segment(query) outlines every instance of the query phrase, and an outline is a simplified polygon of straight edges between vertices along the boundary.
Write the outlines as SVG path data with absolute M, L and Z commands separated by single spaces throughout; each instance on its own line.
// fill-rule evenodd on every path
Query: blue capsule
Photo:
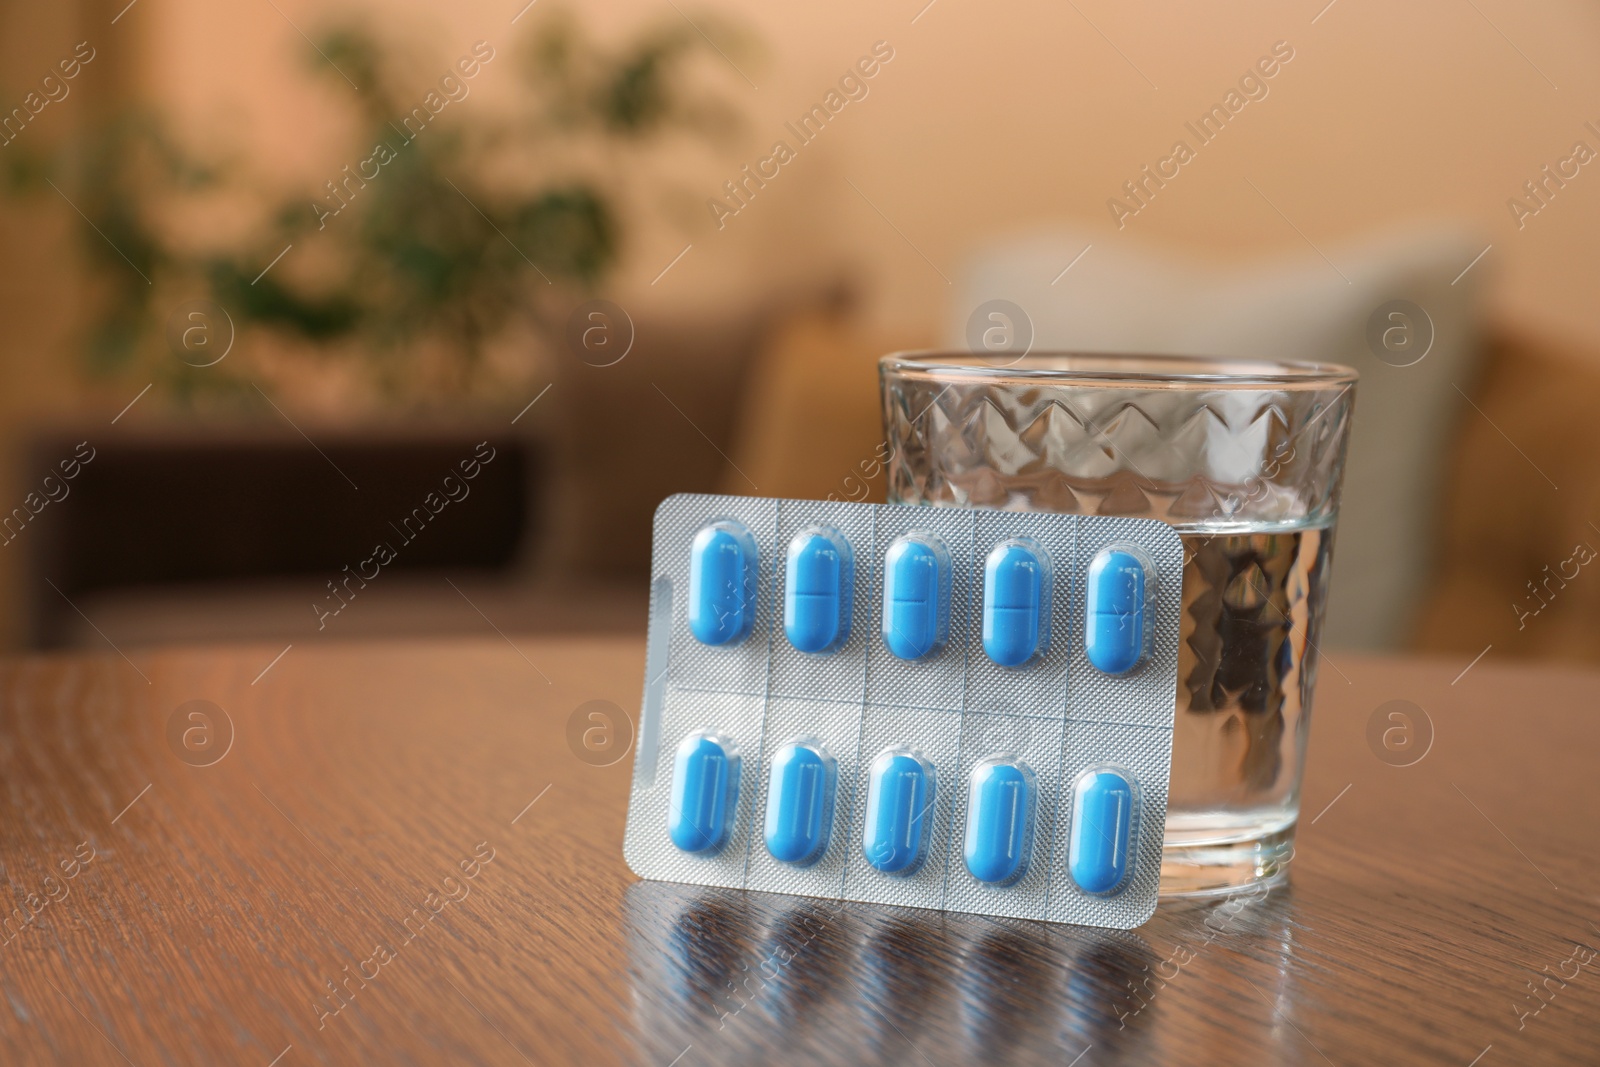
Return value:
M 1020 667 L 1047 650 L 1049 639 L 1049 597 L 1051 572 L 1048 557 L 1042 547 L 1030 539 L 1018 538 L 1002 542 L 991 551 L 986 559 L 982 619 L 982 638 L 984 650 L 995 663 L 1003 667 Z
M 668 813 L 668 837 L 677 848 L 690 853 L 710 853 L 718 851 L 727 843 L 736 809 L 741 760 L 732 741 L 714 733 L 696 732 L 686 737 L 676 750 Z
M 863 853 L 870 866 L 884 873 L 906 876 L 916 873 L 923 861 L 932 820 L 931 810 L 935 794 L 934 769 L 928 762 L 909 750 L 896 748 L 883 751 L 870 767 L 863 836 Z
M 787 549 L 784 599 L 785 631 L 790 643 L 801 652 L 820 653 L 838 649 L 848 638 L 850 629 L 854 578 L 853 552 L 847 540 L 835 530 L 815 528 L 798 533 Z
M 1036 787 L 1036 775 L 1026 763 L 1011 757 L 992 757 L 979 762 L 972 772 L 969 795 L 964 857 L 968 870 L 977 881 L 999 886 L 1012 885 L 1025 875 L 1031 855 Z
M 1091 664 L 1104 673 L 1116 675 L 1131 671 L 1143 658 L 1145 641 L 1146 570 L 1139 558 L 1126 550 L 1108 549 L 1097 555 L 1088 568 L 1086 579 L 1085 651 Z
M 689 566 L 688 623 L 692 635 L 704 644 L 714 646 L 737 644 L 750 635 L 755 619 L 755 594 L 758 582 L 758 551 L 754 538 L 746 527 L 733 521 L 720 521 L 702 528 L 692 540 Z
M 1079 777 L 1073 788 L 1068 864 L 1071 879 L 1086 893 L 1104 895 L 1115 892 L 1126 880 L 1131 864 L 1136 799 L 1133 786 L 1122 773 L 1106 769 L 1091 769 Z
M 796 741 L 786 744 L 777 750 L 771 761 L 765 825 L 765 839 L 768 850 L 775 860 L 801 867 L 814 863 L 826 850 L 832 823 L 836 785 L 836 761 L 819 742 Z
M 935 655 L 948 642 L 951 577 L 950 554 L 936 536 L 928 533 L 902 536 L 892 543 L 885 556 L 883 581 L 884 593 L 882 635 L 885 646 L 891 654 L 902 660 L 918 660 Z

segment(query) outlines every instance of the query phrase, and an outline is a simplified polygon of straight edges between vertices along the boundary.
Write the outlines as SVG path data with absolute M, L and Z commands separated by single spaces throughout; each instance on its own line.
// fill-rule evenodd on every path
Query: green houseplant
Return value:
M 269 334 L 299 354 L 299 373 L 354 372 L 381 400 L 404 405 L 497 392 L 507 370 L 487 366 L 484 353 L 507 329 L 523 328 L 547 345 L 557 345 L 564 317 L 578 298 L 600 286 L 617 263 L 627 227 L 625 183 L 649 171 L 650 150 L 670 135 L 716 139 L 737 123 L 718 90 L 693 77 L 692 61 L 716 37 L 737 48 L 739 36 L 714 22 L 681 19 L 645 28 L 616 49 L 599 46 L 569 15 L 551 13 L 520 47 L 475 44 L 428 83 L 400 75 L 391 50 L 365 31 L 347 27 L 325 32 L 308 53 L 309 68 L 327 83 L 331 101 L 354 112 L 357 136 L 319 189 L 261 189 L 246 159 L 202 158 L 185 147 L 160 113 L 130 109 L 96 125 L 49 157 L 11 157 L 10 186 L 21 195 L 67 197 L 83 216 L 83 244 L 97 293 L 81 342 L 89 370 L 98 376 L 157 381 L 177 401 L 209 402 L 271 388 L 271 370 L 247 355 L 223 362 L 172 357 L 195 331 L 173 317 L 202 297 L 227 314 L 229 334 Z M 259 221 L 247 234 L 219 248 L 181 241 L 161 219 L 204 197 L 252 203 Z M 507 76 L 515 70 L 520 90 L 512 104 L 474 99 L 487 74 Z

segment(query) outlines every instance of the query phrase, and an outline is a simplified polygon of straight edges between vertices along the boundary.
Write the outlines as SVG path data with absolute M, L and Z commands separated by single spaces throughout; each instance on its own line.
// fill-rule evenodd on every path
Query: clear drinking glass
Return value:
M 1286 877 L 1293 841 L 1343 465 L 1357 374 L 1342 365 L 1034 352 L 1001 366 L 983 355 L 932 352 L 891 354 L 880 361 L 891 502 L 1154 518 L 1175 526 L 1185 545 L 1176 731 L 1161 880 L 1163 896 L 1210 894 Z

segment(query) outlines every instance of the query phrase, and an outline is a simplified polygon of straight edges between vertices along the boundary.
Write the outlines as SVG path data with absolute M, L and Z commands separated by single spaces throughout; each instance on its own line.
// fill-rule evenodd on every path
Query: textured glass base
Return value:
M 1221 896 L 1255 886 L 1274 886 L 1287 881 L 1289 864 L 1293 857 L 1294 824 L 1258 838 L 1218 844 L 1168 843 L 1163 850 L 1160 886 L 1160 900 Z

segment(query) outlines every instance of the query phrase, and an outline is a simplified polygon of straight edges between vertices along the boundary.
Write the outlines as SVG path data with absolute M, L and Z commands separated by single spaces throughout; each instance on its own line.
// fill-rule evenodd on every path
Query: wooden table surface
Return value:
M 1600 811 L 1598 675 L 1576 670 L 1498 666 L 1491 655 L 1453 683 L 1464 663 L 1337 658 L 1318 693 L 1299 847 L 1289 886 L 1263 897 L 1161 906 L 1146 927 L 1127 933 L 637 882 L 620 857 L 632 757 L 594 767 L 568 743 L 568 717 L 588 700 L 638 707 L 643 641 L 500 641 L 294 647 L 262 675 L 279 648 L 245 647 L 15 660 L 0 669 L 0 794 L 4 799 L 2 870 L 16 906 L 0 927 L 0 1062 L 7 1064 L 345 1064 L 835 1062 L 953 1063 L 1013 1059 L 1068 1064 L 1511 1064 L 1600 1062 Z M 1425 708 L 1435 735 L 1422 761 L 1400 768 L 1380 760 L 1368 741 L 1368 718 L 1391 699 Z

